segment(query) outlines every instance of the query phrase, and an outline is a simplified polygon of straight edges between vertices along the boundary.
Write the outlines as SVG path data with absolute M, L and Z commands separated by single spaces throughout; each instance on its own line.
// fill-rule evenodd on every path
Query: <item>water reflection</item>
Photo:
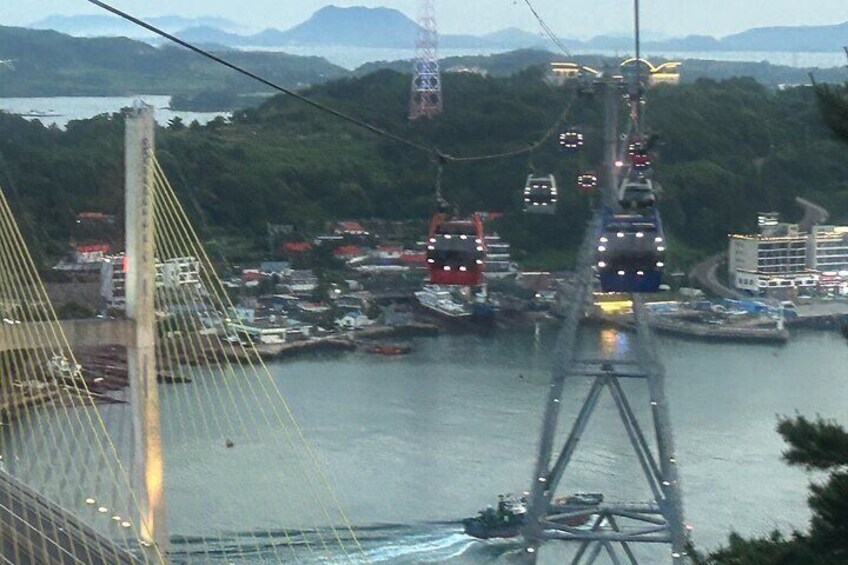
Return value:
M 599 333 L 600 352 L 604 355 L 620 359 L 626 358 L 630 353 L 630 349 L 632 336 L 630 333 L 614 328 L 602 328 Z

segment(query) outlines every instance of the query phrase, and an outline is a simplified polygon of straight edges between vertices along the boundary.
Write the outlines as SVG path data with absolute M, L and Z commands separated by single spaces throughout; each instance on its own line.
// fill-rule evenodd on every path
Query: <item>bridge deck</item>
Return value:
M 17 565 L 32 565 L 48 563 L 52 565 L 78 564 L 103 565 L 140 564 L 141 560 L 92 529 L 54 504 L 46 500 L 5 472 L 0 471 L 0 561 Z

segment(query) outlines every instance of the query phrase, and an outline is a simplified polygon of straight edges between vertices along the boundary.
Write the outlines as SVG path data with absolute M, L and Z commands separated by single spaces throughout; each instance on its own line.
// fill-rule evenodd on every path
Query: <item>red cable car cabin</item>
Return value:
M 633 167 L 637 169 L 645 169 L 651 166 L 651 162 L 650 157 L 646 150 L 639 150 L 632 155 L 632 159 Z
M 427 246 L 427 264 L 431 284 L 444 285 L 476 286 L 481 283 L 484 270 L 485 247 L 482 220 L 476 213 L 469 218 L 461 219 L 449 219 L 437 212 L 431 221 Z

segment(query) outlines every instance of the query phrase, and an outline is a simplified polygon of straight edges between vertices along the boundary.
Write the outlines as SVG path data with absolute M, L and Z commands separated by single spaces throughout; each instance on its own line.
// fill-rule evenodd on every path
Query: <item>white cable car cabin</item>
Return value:
M 531 173 L 527 178 L 526 184 L 523 193 L 523 203 L 524 211 L 529 213 L 550 214 L 555 214 L 558 197 L 558 192 L 555 178 L 553 175 L 541 176 L 535 176 Z
M 618 199 L 619 203 L 625 210 L 645 208 L 651 208 L 657 203 L 652 181 L 641 174 L 631 174 L 624 178 L 619 186 Z

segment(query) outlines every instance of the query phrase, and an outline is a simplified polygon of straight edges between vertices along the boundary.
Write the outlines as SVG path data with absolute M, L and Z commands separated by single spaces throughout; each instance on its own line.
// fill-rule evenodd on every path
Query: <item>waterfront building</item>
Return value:
M 800 231 L 797 224 L 775 223 L 765 214 L 761 214 L 759 220 L 759 233 L 750 235 L 732 233 L 729 237 L 729 249 L 728 268 L 731 282 L 735 288 L 758 294 L 778 289 L 791 289 L 815 287 L 817 278 L 807 265 L 807 234 Z
M 751 235 L 731 234 L 729 238 L 729 254 L 728 269 L 731 283 L 735 288 L 758 294 L 770 293 L 775 290 L 808 291 L 818 288 L 848 287 L 848 227 L 838 226 L 813 226 L 810 232 L 801 231 L 798 225 L 780 222 L 778 214 L 771 212 L 758 214 L 759 233 Z
M 517 272 L 517 265 L 511 261 L 511 248 L 510 244 L 504 241 L 496 233 L 485 236 L 486 252 L 486 268 L 484 273 L 486 278 L 502 278 Z
M 126 257 L 122 252 L 121 254 L 105 257 L 100 265 L 100 293 L 103 303 L 107 309 L 122 310 L 126 309 Z M 156 286 L 171 289 L 192 286 L 200 288 L 202 284 L 200 278 L 200 264 L 198 259 L 194 257 L 181 257 L 169 259 L 155 264 L 156 272 L 154 279 Z
M 101 264 L 101 297 L 107 309 L 118 310 L 125 310 L 126 306 L 126 260 L 124 254 L 120 254 L 110 257 L 106 257 Z
M 848 226 L 813 226 L 807 240 L 807 258 L 809 267 L 822 273 L 830 272 L 835 273 L 843 272 L 848 276 Z
M 354 330 L 363 328 L 374 324 L 374 321 L 370 320 L 358 310 L 356 311 L 349 312 L 335 321 L 336 326 L 343 330 Z

